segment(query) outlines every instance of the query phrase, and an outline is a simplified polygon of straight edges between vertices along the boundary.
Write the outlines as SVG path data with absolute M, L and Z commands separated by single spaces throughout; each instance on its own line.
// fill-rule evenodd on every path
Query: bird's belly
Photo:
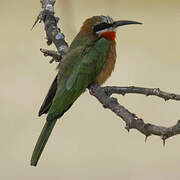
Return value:
M 108 78 L 111 74 L 114 69 L 116 60 L 116 48 L 115 41 L 112 41 L 111 43 L 110 50 L 107 61 L 106 62 L 102 70 L 98 76 L 97 75 L 96 81 L 97 81 L 99 85 L 103 84 Z

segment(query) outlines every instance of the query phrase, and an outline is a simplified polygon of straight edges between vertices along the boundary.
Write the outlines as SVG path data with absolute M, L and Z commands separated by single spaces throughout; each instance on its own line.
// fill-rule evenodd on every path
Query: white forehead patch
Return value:
M 113 23 L 114 22 L 112 18 L 109 16 L 102 16 L 100 17 L 104 20 L 103 21 L 109 24 Z

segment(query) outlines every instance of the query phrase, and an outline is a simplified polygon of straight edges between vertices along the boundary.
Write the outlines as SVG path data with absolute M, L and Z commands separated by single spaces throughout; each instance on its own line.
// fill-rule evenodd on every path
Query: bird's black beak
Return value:
M 117 27 L 126 25 L 135 24 L 142 24 L 142 23 L 135 21 L 121 20 L 119 21 L 115 21 L 113 24 L 113 28 L 117 28 Z

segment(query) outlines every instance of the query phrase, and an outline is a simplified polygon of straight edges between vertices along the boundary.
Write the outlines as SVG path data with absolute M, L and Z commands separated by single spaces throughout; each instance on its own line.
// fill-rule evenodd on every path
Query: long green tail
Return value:
M 52 120 L 54 121 L 46 121 L 46 122 L 42 130 L 37 142 L 33 152 L 31 160 L 31 164 L 32 166 L 36 166 L 43 150 L 45 146 L 52 131 L 55 125 L 57 120 Z

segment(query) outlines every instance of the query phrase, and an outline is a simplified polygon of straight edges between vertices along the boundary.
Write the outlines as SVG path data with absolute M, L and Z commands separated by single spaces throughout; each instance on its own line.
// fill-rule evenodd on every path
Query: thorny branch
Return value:
M 131 128 L 132 129 L 136 129 L 146 136 L 145 141 L 150 135 L 154 135 L 161 136 L 164 146 L 165 144 L 165 140 L 180 133 L 180 120 L 178 121 L 176 125 L 173 126 L 168 128 L 147 123 L 143 123 L 145 122 L 140 118 L 139 118 L 124 107 L 118 103 L 117 99 L 113 97 L 110 96 L 115 93 L 124 95 L 127 93 L 137 93 L 147 95 L 153 95 L 155 96 L 164 98 L 166 100 L 170 100 L 168 99 L 175 100 L 180 100 L 180 95 L 172 94 L 164 92 L 159 89 L 155 89 L 136 87 L 101 87 L 96 84 L 94 84 L 89 87 L 90 94 L 96 97 L 99 101 L 104 107 L 109 109 L 115 113 L 117 115 L 123 119 L 126 124 L 126 128 L 129 132 Z
M 106 86 L 108 87 L 104 87 L 104 88 L 106 92 L 109 96 L 113 94 L 120 94 L 124 96 L 124 95 L 129 94 L 141 94 L 147 96 L 156 96 L 165 100 L 165 101 L 172 100 L 180 101 L 180 95 L 172 93 L 169 93 L 162 91 L 158 88 L 151 88 L 137 87 L 133 86 L 127 87 L 122 87 L 110 86 L 112 87 Z
M 54 9 L 54 5 L 56 1 L 57 0 L 40 0 L 42 7 L 43 10 L 41 11 L 39 16 L 40 22 L 43 21 L 45 25 L 45 29 L 47 41 L 47 45 L 51 45 L 53 42 L 56 47 L 59 53 L 58 55 L 53 54 L 49 52 L 43 52 L 45 56 L 48 55 L 48 56 L 52 56 L 52 60 L 50 62 L 56 61 L 59 62 L 64 56 L 67 53 L 68 49 L 68 45 L 66 41 L 65 42 L 65 37 L 64 35 L 58 27 L 57 24 L 59 20 L 59 18 L 54 16 L 55 14 Z M 61 57 L 58 57 L 59 56 Z
M 60 62 L 62 58 L 62 57 L 59 52 L 51 50 L 41 49 L 40 50 L 44 55 L 45 56 L 49 56 L 53 58 L 49 61 L 50 64 L 54 62 L 55 61 L 56 62 Z
M 110 96 L 113 94 L 119 94 L 123 95 L 131 93 L 136 94 L 142 94 L 147 96 L 151 95 L 156 96 L 165 100 L 165 101 L 170 100 L 175 100 L 180 101 L 180 95 L 172 93 L 169 93 L 162 91 L 158 88 L 148 88 L 129 86 L 131 87 L 117 87 L 113 86 L 101 87 L 96 84 L 91 84 L 88 88 L 91 95 L 97 98 L 104 108 L 107 108 L 114 112 L 117 116 L 121 117 L 126 124 L 125 128 L 129 131 L 134 128 L 146 136 L 145 141 L 151 135 L 160 136 L 163 141 L 164 146 L 165 144 L 165 140 L 173 136 L 180 134 L 180 119 L 175 126 L 169 127 L 158 126 L 144 122 L 143 119 L 139 118 L 133 113 L 132 113 L 124 107 L 120 105 L 116 98 Z M 40 21 L 44 21 L 48 45 L 54 43 L 58 51 L 58 53 L 54 51 L 44 50 L 41 49 L 45 56 L 50 56 L 54 59 L 50 62 L 56 61 L 60 62 L 60 61 L 68 50 L 68 45 L 65 40 L 65 36 L 61 32 L 57 25 L 59 18 L 54 16 L 54 5 L 57 0 L 41 0 L 43 10 L 41 11 L 40 16 Z

